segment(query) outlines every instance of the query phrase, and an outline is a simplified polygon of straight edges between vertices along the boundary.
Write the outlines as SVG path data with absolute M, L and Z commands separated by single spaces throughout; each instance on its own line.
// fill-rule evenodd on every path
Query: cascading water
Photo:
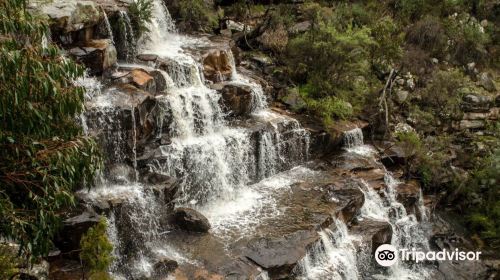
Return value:
M 244 231 L 249 232 L 263 218 L 278 215 L 280 211 L 274 208 L 275 199 L 267 196 L 295 181 L 277 176 L 269 181 L 259 181 L 303 162 L 308 158 L 309 134 L 296 120 L 266 110 L 265 96 L 260 85 L 238 74 L 233 63 L 233 76 L 229 83 L 242 84 L 251 88 L 253 102 L 251 119 L 256 123 L 255 128 L 235 127 L 228 123 L 220 105 L 220 94 L 205 86 L 200 65 L 195 58 L 184 50 L 185 45 L 191 48 L 210 46 L 210 42 L 177 34 L 173 23 L 162 1 L 156 0 L 153 19 L 149 27 L 151 32 L 148 40 L 141 38 L 139 49 L 142 54 L 156 54 L 162 60 L 161 73 L 169 81 L 166 92 L 155 97 L 154 119 L 157 123 L 153 134 L 159 145 L 139 152 L 138 145 L 140 134 L 138 127 L 143 119 L 137 119 L 140 109 L 135 100 L 120 89 L 112 87 L 90 98 L 87 114 L 88 130 L 98 137 L 106 153 L 110 178 L 89 193 L 81 194 L 90 203 L 95 205 L 119 203 L 120 207 L 111 211 L 109 235 L 115 246 L 116 259 L 112 269 L 114 277 L 128 279 L 150 277 L 156 261 L 167 256 L 181 263 L 190 263 L 188 259 L 162 241 L 162 217 L 166 216 L 167 207 L 149 185 L 141 181 L 139 172 L 152 172 L 177 178 L 179 189 L 176 199 L 176 206 L 186 205 L 199 210 L 209 218 L 213 225 L 213 232 L 221 238 Z M 120 31 L 115 39 L 123 44 L 121 49 L 125 60 L 130 60 L 134 55 L 135 39 L 129 37 L 134 35 L 127 13 L 119 12 Z M 225 210 L 221 212 L 221 206 L 235 205 L 239 214 Z M 259 279 L 268 279 L 267 273 L 262 272 Z M 131 172 L 126 168 L 120 166 L 131 166 Z M 121 64 L 120 67 L 137 66 Z
M 116 30 L 114 34 L 118 35 L 114 38 L 116 45 L 118 54 L 118 58 L 125 61 L 129 61 L 133 59 L 136 53 L 137 40 L 136 40 L 130 18 L 127 12 L 119 10 L 118 14 L 118 18 L 117 25 L 118 30 Z
M 349 235 L 347 227 L 341 220 L 335 220 L 335 232 L 329 229 L 325 229 L 320 232 L 321 239 L 308 253 L 301 261 L 296 268 L 295 272 L 300 280 L 314 280 L 318 279 L 333 280 L 358 280 L 358 270 L 356 266 L 357 261 L 356 248 L 354 244 L 357 237 Z
M 115 43 L 114 38 L 110 22 L 109 21 L 106 11 L 103 8 L 102 10 L 104 17 L 104 25 L 106 32 L 106 34 L 111 41 L 114 46 Z

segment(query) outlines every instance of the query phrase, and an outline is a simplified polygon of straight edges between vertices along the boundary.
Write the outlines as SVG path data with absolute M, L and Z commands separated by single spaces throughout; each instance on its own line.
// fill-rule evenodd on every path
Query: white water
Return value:
M 335 232 L 329 229 L 325 229 L 319 232 L 321 239 L 308 253 L 299 263 L 295 273 L 297 273 L 300 280 L 314 280 L 318 279 L 333 280 L 358 280 L 358 270 L 356 266 L 357 262 L 355 242 L 360 238 L 349 235 L 347 227 L 341 220 L 335 220 Z

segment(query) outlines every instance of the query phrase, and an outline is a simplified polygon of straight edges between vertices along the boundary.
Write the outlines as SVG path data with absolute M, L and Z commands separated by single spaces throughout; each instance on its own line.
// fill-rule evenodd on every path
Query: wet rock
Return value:
M 330 147 L 340 148 L 343 142 L 345 133 L 352 130 L 357 128 L 364 129 L 369 125 L 367 122 L 358 120 L 354 121 L 338 121 L 333 123 L 324 129 L 329 133 L 330 139 Z
M 491 74 L 484 72 L 482 73 L 481 73 L 479 77 L 479 81 L 478 81 L 481 87 L 482 87 L 488 91 L 490 92 L 494 92 L 496 91 L 496 87 L 492 77 Z
M 271 279 L 281 279 L 287 277 L 298 262 L 305 256 L 307 249 L 319 239 L 319 235 L 314 231 L 302 230 L 276 238 L 262 237 L 251 240 L 244 251 L 243 255 L 257 264 L 268 272 Z
M 109 39 L 100 39 L 98 40 L 93 40 L 80 47 L 76 47 L 69 50 L 69 54 L 73 57 L 79 62 L 84 64 L 89 69 L 91 74 L 100 74 L 107 69 L 116 63 L 117 59 L 117 55 L 116 50 L 114 46 Z
M 158 55 L 152 54 L 139 54 L 135 57 L 139 60 L 146 62 L 156 62 L 158 59 Z
M 252 110 L 253 96 L 251 87 L 246 85 L 234 84 L 225 84 L 219 91 L 222 95 L 221 99 L 223 108 L 233 116 L 242 116 L 250 114 Z
M 86 27 L 94 26 L 98 24 L 103 16 L 101 9 L 99 9 L 95 2 L 91 1 L 63 0 L 55 0 L 53 1 L 30 1 L 30 7 L 34 12 L 46 17 L 49 19 L 49 23 L 52 29 L 66 33 L 80 30 Z
M 115 164 L 110 167 L 108 173 L 109 171 L 108 177 L 111 181 L 117 184 L 125 184 L 131 182 L 136 179 L 135 178 L 135 174 L 136 172 L 133 167 L 130 166 L 122 163 L 118 163 L 120 164 Z
M 401 184 L 396 187 L 396 199 L 403 204 L 408 214 L 415 214 L 418 219 L 420 219 L 422 213 L 419 212 L 419 205 L 418 205 L 420 197 L 420 192 L 421 188 L 419 182 L 412 180 Z
M 155 81 L 153 77 L 146 71 L 142 69 L 134 69 L 129 73 L 131 80 L 131 81 L 137 88 L 151 92 L 156 90 L 155 85 Z
M 156 277 L 164 277 L 170 273 L 175 271 L 178 267 L 178 263 L 174 260 L 172 260 L 168 258 L 163 258 L 154 264 L 153 267 L 154 271 L 153 275 Z
M 85 270 L 82 266 L 79 260 L 73 260 L 66 258 L 59 258 L 50 261 L 50 273 L 49 275 L 51 280 L 69 280 L 82 279 L 82 272 L 85 272 Z
M 208 232 L 211 226 L 207 218 L 197 211 L 193 209 L 181 207 L 182 208 L 176 208 L 171 218 L 171 222 L 178 226 L 180 228 L 187 231 L 200 232 Z
M 211 50 L 204 56 L 203 61 L 203 72 L 206 79 L 215 82 L 220 82 L 230 80 L 232 72 L 232 67 L 230 63 L 229 57 L 226 51 L 222 50 Z
M 386 244 L 390 244 L 392 239 L 392 226 L 388 222 L 368 219 L 359 222 L 352 226 L 350 230 L 353 234 L 361 236 L 363 239 L 368 241 L 371 245 L 373 254 L 379 245 Z
M 100 217 L 95 213 L 86 211 L 78 215 L 64 220 L 62 229 L 58 233 L 57 237 L 56 237 L 54 242 L 57 247 L 62 251 L 60 252 L 66 253 L 79 250 L 80 246 L 80 240 L 83 234 L 86 233 L 89 228 L 95 225 L 99 222 Z

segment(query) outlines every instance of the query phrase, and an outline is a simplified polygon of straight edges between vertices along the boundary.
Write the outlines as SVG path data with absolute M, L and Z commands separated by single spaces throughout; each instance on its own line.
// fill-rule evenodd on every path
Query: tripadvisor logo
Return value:
M 392 245 L 388 244 L 382 244 L 376 249 L 374 257 L 378 264 L 385 267 L 391 266 L 396 263 L 398 259 L 405 261 L 413 261 L 417 263 L 424 261 L 443 261 L 447 260 L 452 261 L 466 261 L 464 260 L 472 261 L 479 260 L 480 252 L 475 252 L 471 251 L 467 252 L 463 251 L 459 251 L 459 249 L 452 250 L 432 251 L 425 252 L 416 250 L 415 248 L 407 249 L 398 249 Z

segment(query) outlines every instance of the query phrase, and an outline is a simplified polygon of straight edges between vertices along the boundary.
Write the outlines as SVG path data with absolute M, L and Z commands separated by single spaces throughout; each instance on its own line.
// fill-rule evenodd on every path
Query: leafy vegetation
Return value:
M 109 267 L 113 260 L 112 253 L 113 247 L 108 238 L 106 233 L 107 223 L 105 219 L 102 217 L 99 223 L 89 229 L 82 237 L 80 243 L 81 250 L 80 255 L 81 258 L 90 271 L 91 274 L 90 279 L 102 280 L 111 279 L 107 272 Z
M 135 33 L 136 38 L 139 38 L 149 32 L 148 24 L 151 23 L 153 10 L 154 8 L 154 4 L 152 0 L 134 0 L 129 6 L 129 12 L 132 26 Z
M 11 247 L 6 244 L 0 244 L 0 279 L 13 279 L 12 277 L 16 276 L 19 271 L 18 267 L 20 266 L 21 260 L 18 258 L 16 249 Z
M 181 0 L 172 2 L 171 11 L 178 15 L 185 29 L 190 30 L 195 30 L 210 31 L 218 25 L 218 16 L 215 10 L 210 6 L 203 0 Z
M 46 25 L 26 12 L 25 2 L 21 0 L 8 0 L 0 2 L 0 66 L 2 70 L 0 78 L 0 176 L 0 235 L 20 243 L 22 251 L 32 258 L 47 254 L 52 247 L 51 238 L 58 229 L 61 212 L 75 204 L 73 191 L 90 183 L 101 161 L 94 139 L 83 136 L 75 117 L 83 111 L 84 89 L 74 85 L 74 80 L 84 74 L 84 70 L 73 62 L 63 57 L 58 48 L 52 45 L 44 46 L 42 42 L 48 30 Z

